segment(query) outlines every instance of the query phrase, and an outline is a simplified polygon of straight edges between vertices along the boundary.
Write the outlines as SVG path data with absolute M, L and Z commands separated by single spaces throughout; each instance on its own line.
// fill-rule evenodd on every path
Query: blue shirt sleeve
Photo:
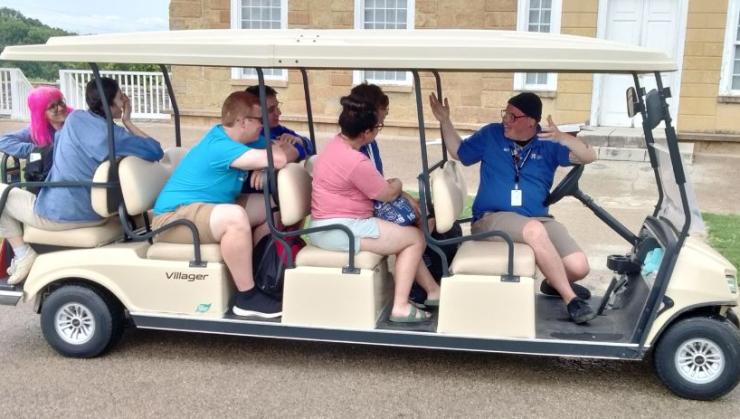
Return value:
M 488 138 L 487 131 L 489 127 L 484 127 L 476 132 L 471 136 L 463 141 L 460 146 L 457 153 L 460 160 L 463 165 L 468 166 L 480 162 L 483 158 L 486 146 L 486 138 Z
M 163 151 L 160 144 L 155 140 L 151 138 L 146 138 L 135 136 L 122 127 L 114 124 L 114 130 L 115 150 L 117 156 L 135 156 L 150 161 L 159 161 L 163 156 Z
M 314 154 L 313 144 L 309 138 L 302 136 L 296 132 L 282 125 L 278 125 L 278 126 L 272 129 L 270 133 L 272 139 L 274 139 L 285 133 L 301 138 L 303 141 L 304 149 L 306 154 L 310 155 Z
M 552 144 L 555 148 L 555 153 L 554 153 L 556 160 L 556 166 L 570 166 L 574 164 L 570 160 L 570 150 L 564 145 L 557 143 Z
M 32 141 L 29 127 L 25 127 L 17 131 L 0 136 L 0 151 L 6 154 L 21 158 L 27 158 L 31 152 L 36 148 Z

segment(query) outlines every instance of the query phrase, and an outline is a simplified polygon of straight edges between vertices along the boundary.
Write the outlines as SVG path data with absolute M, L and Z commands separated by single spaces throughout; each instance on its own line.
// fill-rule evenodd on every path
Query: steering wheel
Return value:
M 566 196 L 571 195 L 579 189 L 578 184 L 584 169 L 584 165 L 575 165 L 561 181 L 549 194 L 544 203 L 545 206 L 549 206 L 556 203 Z

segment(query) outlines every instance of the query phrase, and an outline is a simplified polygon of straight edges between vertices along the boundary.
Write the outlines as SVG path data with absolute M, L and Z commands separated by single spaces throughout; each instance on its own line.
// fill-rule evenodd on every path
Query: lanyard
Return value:
M 532 152 L 532 146 L 528 149 L 527 153 L 521 161 L 520 160 L 519 155 L 521 150 L 517 150 L 515 145 L 511 145 L 511 152 L 514 166 L 515 174 L 515 189 L 519 189 L 520 173 L 524 166 L 524 165 L 530 156 Z

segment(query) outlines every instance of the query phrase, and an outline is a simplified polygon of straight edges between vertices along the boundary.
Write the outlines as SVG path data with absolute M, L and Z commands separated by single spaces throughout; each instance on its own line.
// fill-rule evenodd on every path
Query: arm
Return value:
M 20 130 L 0 136 L 0 152 L 20 158 L 27 158 L 32 151 L 34 150 L 35 146 L 33 143 L 31 138 L 30 129 L 27 127 Z
M 402 191 L 402 184 L 400 180 L 396 178 L 392 178 L 387 181 L 387 187 L 384 189 L 377 195 L 373 199 L 384 202 L 389 202 L 394 200 L 399 197 Z
M 542 129 L 542 131 L 538 136 L 541 140 L 553 141 L 557 142 L 568 148 L 570 152 L 569 157 L 571 163 L 578 164 L 588 164 L 596 160 L 596 152 L 591 146 L 580 139 L 568 133 L 561 132 L 554 123 L 549 114 L 547 120 L 548 125 Z
M 262 169 L 268 166 L 267 150 L 249 149 L 240 156 L 233 160 L 230 165 L 231 167 L 247 171 L 253 170 Z M 293 147 L 287 144 L 274 142 L 271 145 L 275 169 L 281 169 L 289 162 L 296 157 L 297 153 Z
M 441 103 L 434 93 L 432 93 L 429 98 L 430 102 L 430 106 L 435 117 L 439 122 L 447 149 L 453 159 L 459 160 L 457 153 L 461 143 L 462 139 L 452 124 L 450 117 L 450 108 L 447 98 L 444 99 L 444 104 Z
M 151 137 L 135 125 L 131 120 L 132 106 L 131 108 L 130 100 L 126 94 L 122 94 L 123 108 L 122 118 L 122 122 L 126 129 L 133 134 L 138 137 L 147 138 L 151 138 Z

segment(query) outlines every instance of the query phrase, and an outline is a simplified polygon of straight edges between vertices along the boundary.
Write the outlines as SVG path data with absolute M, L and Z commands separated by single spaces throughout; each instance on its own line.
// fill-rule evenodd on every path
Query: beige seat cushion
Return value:
M 79 228 L 60 231 L 52 231 L 42 230 L 26 225 L 24 228 L 24 242 L 42 244 L 57 246 L 80 248 L 92 248 L 101 246 L 115 241 L 123 237 L 123 230 L 120 221 L 117 217 L 110 217 L 104 224 L 96 226 Z
M 296 266 L 327 267 L 332 267 L 341 268 L 348 265 L 348 253 L 325 250 L 309 244 L 298 252 L 296 259 Z M 360 251 L 355 258 L 355 266 L 362 269 L 374 269 L 380 262 L 384 260 L 385 256 L 365 251 Z
M 447 161 L 443 167 L 432 172 L 430 178 L 432 193 L 432 201 L 435 212 L 436 230 L 441 233 L 445 233 L 451 229 L 454 225 L 455 221 L 459 219 L 463 211 L 467 192 L 460 164 L 454 161 Z
M 306 216 L 310 214 L 311 202 L 312 180 L 308 172 L 301 164 L 295 163 L 290 163 L 277 172 L 277 184 L 279 195 L 280 213 L 282 224 L 288 227 L 303 221 Z
M 190 261 L 194 259 L 194 246 L 191 244 L 186 244 L 159 242 L 150 246 L 147 251 L 147 258 L 151 259 L 172 260 L 177 260 Z M 200 246 L 202 260 L 209 262 L 222 262 L 223 258 L 221 254 L 219 244 L 205 244 Z
M 507 273 L 508 253 L 508 246 L 505 242 L 495 241 L 467 241 L 462 243 L 456 254 L 450 267 L 450 271 L 455 274 L 490 275 L 502 275 Z M 514 243 L 514 275 L 528 277 L 534 277 L 536 268 L 534 254 L 531 248 L 524 244 Z

